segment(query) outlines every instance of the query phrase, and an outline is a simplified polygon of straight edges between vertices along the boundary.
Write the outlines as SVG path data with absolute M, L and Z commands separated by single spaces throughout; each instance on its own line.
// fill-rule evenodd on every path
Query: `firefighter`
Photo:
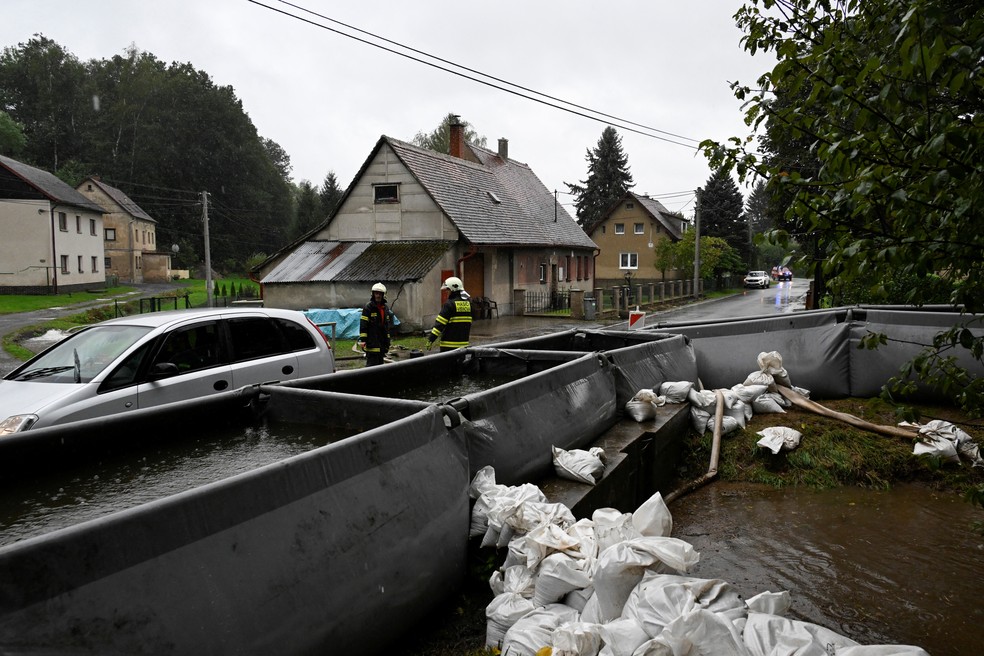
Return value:
M 386 288 L 382 283 L 377 283 L 372 286 L 371 293 L 371 299 L 363 309 L 360 321 L 360 334 L 359 338 L 360 346 L 366 355 L 366 367 L 382 364 L 390 346 L 390 330 L 392 323 L 392 317 L 387 306 L 385 298 Z
M 448 289 L 450 293 L 440 312 L 436 318 L 435 323 L 428 337 L 430 344 L 431 349 L 435 341 L 439 340 L 440 351 L 447 351 L 468 346 L 470 330 L 472 322 L 472 307 L 467 293 L 460 278 L 452 276 L 445 280 L 441 289 Z

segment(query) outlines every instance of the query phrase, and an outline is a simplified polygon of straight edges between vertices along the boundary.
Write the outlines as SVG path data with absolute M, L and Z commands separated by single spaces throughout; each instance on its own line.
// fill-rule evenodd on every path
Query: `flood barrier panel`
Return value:
M 341 441 L 221 481 L 0 548 L 0 652 L 47 653 L 60 649 L 129 654 L 192 653 L 230 654 L 375 653 L 412 626 L 462 581 L 465 566 L 469 513 L 467 489 L 470 482 L 467 455 L 454 411 L 434 404 L 387 401 L 270 386 L 262 390 L 267 421 L 289 421 L 300 411 L 307 417 L 331 417 L 336 413 L 403 414 L 402 418 Z

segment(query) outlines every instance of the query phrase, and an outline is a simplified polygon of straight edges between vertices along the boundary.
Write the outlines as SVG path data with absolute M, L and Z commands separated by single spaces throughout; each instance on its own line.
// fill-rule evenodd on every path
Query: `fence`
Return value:
M 570 302 L 570 290 L 565 290 L 552 292 L 548 291 L 526 290 L 524 297 L 525 301 L 524 306 L 524 314 L 569 313 L 571 309 Z

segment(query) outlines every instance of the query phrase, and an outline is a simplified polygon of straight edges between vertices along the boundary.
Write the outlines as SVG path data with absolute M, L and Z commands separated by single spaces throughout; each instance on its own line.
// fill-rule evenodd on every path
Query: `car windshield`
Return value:
M 767 274 L 763 271 L 752 271 L 748 273 L 748 277 L 763 277 Z
M 153 329 L 141 326 L 113 325 L 111 326 L 96 326 L 79 332 L 62 341 L 10 378 L 9 380 L 58 383 L 88 383 L 135 343 Z

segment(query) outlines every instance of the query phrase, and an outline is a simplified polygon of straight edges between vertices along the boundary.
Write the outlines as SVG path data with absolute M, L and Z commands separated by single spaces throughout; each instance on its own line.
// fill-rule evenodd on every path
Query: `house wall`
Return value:
M 108 260 L 106 267 L 106 275 L 116 275 L 120 281 L 137 283 L 167 281 L 170 277 L 169 272 L 160 272 L 161 264 L 159 260 L 151 264 L 152 271 L 151 277 L 147 278 L 145 253 L 157 251 L 156 223 L 145 219 L 135 217 L 123 208 L 110 196 L 92 182 L 79 185 L 78 191 L 94 202 L 107 210 L 104 215 L 104 229 L 103 233 L 105 256 Z
M 627 200 L 611 213 L 607 219 L 594 229 L 590 236 L 599 248 L 600 252 L 596 260 L 595 278 L 604 285 L 611 283 L 623 283 L 626 272 L 630 272 L 633 284 L 649 282 L 661 282 L 664 278 L 662 272 L 656 268 L 655 259 L 656 245 L 660 239 L 671 239 L 664 226 L 641 207 L 638 202 Z M 637 264 L 636 268 L 621 268 L 621 253 L 636 253 Z M 666 280 L 681 278 L 681 272 L 671 269 L 666 271 Z M 620 223 L 624 228 L 623 234 L 618 234 L 617 227 Z M 636 234 L 636 225 L 642 225 L 642 234 Z
M 0 288 L 11 288 L 12 293 L 23 287 L 47 288 L 53 282 L 51 228 L 51 218 L 48 201 L 14 200 L 0 200 L 0 233 L 3 237 L 0 241 Z
M 356 240 L 387 241 L 412 240 L 440 240 L 457 241 L 460 237 L 458 231 L 406 168 L 387 144 L 383 144 L 329 225 L 315 235 L 313 239 L 349 241 Z M 375 203 L 373 184 L 398 184 L 399 188 L 399 202 Z

